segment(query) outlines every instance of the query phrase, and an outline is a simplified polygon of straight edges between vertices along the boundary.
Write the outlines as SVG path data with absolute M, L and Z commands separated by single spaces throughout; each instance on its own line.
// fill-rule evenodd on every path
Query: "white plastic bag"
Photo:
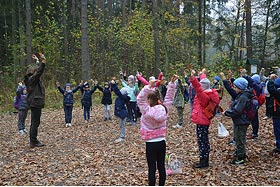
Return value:
M 229 136 L 229 132 L 228 131 L 225 127 L 220 121 L 218 124 L 218 136 L 219 138 L 223 138 Z

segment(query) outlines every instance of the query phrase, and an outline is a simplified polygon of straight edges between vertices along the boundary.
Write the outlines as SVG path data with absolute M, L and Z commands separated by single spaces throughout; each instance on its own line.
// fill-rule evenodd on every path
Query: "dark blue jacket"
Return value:
M 110 85 L 108 88 L 102 87 L 98 85 L 95 86 L 103 93 L 103 94 L 101 103 L 105 105 L 111 105 L 112 103 L 112 96 L 111 92 L 112 90 Z
M 189 98 L 193 103 L 194 100 L 195 95 L 196 97 L 196 92 L 192 85 L 191 84 L 188 77 L 186 76 L 185 75 L 185 80 L 188 85 L 189 91 L 188 90 Z M 200 80 L 199 77 L 198 80 Z
M 232 118 L 234 124 L 237 125 L 249 125 L 251 122 L 246 113 L 244 112 L 246 108 L 250 104 L 252 97 L 253 99 L 253 94 L 251 91 L 247 90 L 239 93 L 238 92 L 235 98 L 232 102 L 230 106 L 230 109 L 225 111 L 225 115 Z
M 120 118 L 123 119 L 124 119 L 128 116 L 128 112 L 127 109 L 126 104 L 129 103 L 130 99 L 130 97 L 126 95 L 122 95 L 119 89 L 116 84 L 112 84 L 112 88 L 116 95 L 118 96 L 115 101 L 115 106 L 114 115 L 115 115 Z
M 28 104 L 27 99 L 28 95 L 27 94 L 23 94 L 23 89 L 24 91 L 25 86 L 21 86 L 19 85 L 17 89 L 16 93 L 18 100 L 18 110 L 24 110 L 28 109 Z
M 85 90 L 83 86 L 81 86 L 80 89 L 82 93 L 82 96 L 81 101 L 84 108 L 84 106 L 87 107 L 91 107 L 92 105 L 92 95 L 95 91 L 97 88 L 95 85 L 91 90 L 86 91 L 88 90 Z
M 274 81 L 270 80 L 269 81 L 267 85 L 267 87 L 268 91 L 273 99 L 272 99 L 274 103 L 274 99 L 278 101 L 279 104 L 280 102 L 280 88 L 277 89 L 274 84 Z M 273 107 L 273 112 L 272 116 L 278 118 L 280 118 L 280 106 L 275 103 L 275 105 Z
M 59 91 L 63 94 L 63 105 L 66 106 L 73 106 L 74 102 L 74 99 L 73 94 L 77 91 L 79 90 L 80 86 L 78 85 L 75 89 L 67 91 L 62 88 L 60 87 L 62 86 L 59 86 L 57 87 Z
M 264 85 L 261 83 L 257 83 L 249 76 L 243 76 L 248 82 L 248 86 L 254 89 L 256 93 L 256 96 L 261 96 L 259 95 L 263 92 L 262 91 Z

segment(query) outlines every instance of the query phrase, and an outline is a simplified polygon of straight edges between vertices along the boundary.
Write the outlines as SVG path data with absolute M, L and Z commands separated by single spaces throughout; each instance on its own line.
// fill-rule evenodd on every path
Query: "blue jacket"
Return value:
M 101 102 L 103 105 L 111 105 L 112 103 L 112 97 L 111 90 L 112 92 L 111 87 L 110 85 L 108 88 L 102 87 L 98 85 L 96 86 L 103 94 Z
M 16 92 L 17 98 L 19 99 L 18 102 L 18 110 L 27 110 L 28 108 L 28 104 L 27 99 L 28 95 L 27 94 L 23 94 L 23 89 L 24 91 L 25 86 L 21 86 L 19 85 Z
M 79 85 L 73 90 L 71 90 L 67 91 L 62 88 L 60 87 L 62 86 L 59 86 L 57 87 L 59 91 L 63 94 L 63 105 L 66 106 L 73 106 L 74 102 L 73 94 L 77 91 L 78 91 L 80 87 Z
M 273 102 L 273 111 L 272 116 L 275 118 L 280 118 L 280 106 L 275 103 L 274 105 L 274 99 L 278 101 L 279 104 L 280 102 L 280 88 L 277 89 L 275 86 L 273 81 L 271 80 L 269 80 L 267 87 L 268 91 L 273 99 L 272 98 Z
M 112 88 L 116 95 L 118 96 L 115 101 L 115 106 L 114 115 L 115 115 L 120 118 L 123 119 L 124 119 L 128 116 L 128 112 L 127 109 L 126 104 L 129 103 L 130 99 L 130 97 L 126 95 L 122 95 L 119 89 L 116 84 L 112 84 Z
M 225 111 L 225 115 L 232 118 L 234 124 L 237 125 L 248 125 L 252 122 L 250 120 L 244 111 L 246 108 L 248 104 L 248 102 L 250 102 L 253 97 L 252 91 L 246 90 L 239 93 L 237 94 L 234 100 L 231 104 L 230 109 Z
M 84 108 L 84 106 L 87 107 L 91 107 L 92 105 L 92 95 L 95 91 L 97 88 L 95 85 L 91 90 L 86 91 L 88 90 L 84 90 L 84 89 L 83 85 L 81 88 L 80 86 L 81 93 L 82 91 L 82 96 L 81 101 Z

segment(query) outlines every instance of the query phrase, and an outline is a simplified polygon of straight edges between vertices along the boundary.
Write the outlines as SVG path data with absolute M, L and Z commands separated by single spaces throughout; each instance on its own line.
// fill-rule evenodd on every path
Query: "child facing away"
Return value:
M 96 87 L 103 93 L 101 102 L 104 106 L 104 121 L 110 120 L 112 119 L 111 117 L 110 110 L 110 106 L 112 103 L 112 93 L 111 95 L 112 90 L 111 85 L 110 86 L 109 82 L 105 82 L 104 85 L 104 87 L 101 87 L 101 86 L 97 84 Z
M 178 120 L 177 124 L 172 127 L 174 128 L 182 128 L 183 120 L 183 113 L 185 105 L 184 98 L 184 87 L 183 87 L 181 79 L 178 78 L 175 82 L 176 86 L 174 100 L 173 104 L 176 108 L 178 117 Z
M 71 88 L 71 84 L 70 83 L 66 83 L 65 85 L 65 89 L 61 88 L 61 86 L 59 82 L 56 82 L 57 89 L 58 89 L 63 96 L 63 104 L 64 108 L 65 118 L 66 127 L 71 127 L 72 125 L 72 114 L 74 101 L 73 94 L 78 91 L 81 85 L 81 84 L 77 86 L 77 87 L 72 90 Z
M 167 121 L 169 112 L 172 105 L 173 100 L 175 93 L 175 88 L 176 86 L 174 82 L 179 76 L 173 75 L 171 81 L 168 85 L 168 87 L 164 102 L 161 102 L 161 96 L 159 90 L 153 87 L 157 81 L 156 79 L 150 79 L 149 84 L 144 86 L 137 97 L 137 102 L 139 107 L 142 114 L 141 119 L 141 127 L 140 131 L 142 139 L 146 141 L 146 155 L 148 166 L 148 177 L 149 185 L 155 185 L 156 181 L 156 168 L 159 172 L 159 185 L 161 186 L 165 184 L 166 176 L 165 163 L 166 145 L 166 141 Z
M 26 85 L 25 87 L 21 81 L 18 85 L 16 93 L 16 95 L 18 102 L 18 133 L 22 135 L 25 134 L 27 134 L 27 129 L 26 131 L 25 123 L 27 116 L 28 112 L 27 93 Z
M 98 88 L 95 86 L 91 89 L 90 90 L 90 86 L 88 82 L 86 81 L 83 85 L 81 81 L 82 86 L 80 86 L 80 89 L 82 93 L 82 99 L 81 97 L 82 106 L 84 110 L 84 117 L 85 123 L 88 123 L 90 119 L 90 112 L 92 105 L 92 95 L 95 91 Z M 95 84 L 97 84 L 93 81 L 92 79 L 92 83 Z
M 117 143 L 125 140 L 126 132 L 125 123 L 128 116 L 127 104 L 129 103 L 130 99 L 129 95 L 128 97 L 129 91 L 128 89 L 124 87 L 120 90 L 114 80 L 112 80 L 111 83 L 112 88 L 115 93 L 117 96 L 117 98 L 115 100 L 115 106 L 114 115 L 118 117 L 120 120 L 119 119 L 120 131 L 120 137 L 114 141 Z
M 248 88 L 248 81 L 244 78 L 240 77 L 242 78 L 237 78 L 233 83 L 233 88 L 236 93 L 236 96 L 232 102 L 229 109 L 223 112 L 224 115 L 232 118 L 232 119 L 234 126 L 233 131 L 234 129 L 234 135 L 236 147 L 236 158 L 230 163 L 238 165 L 241 164 L 245 163 L 246 155 L 246 137 L 247 129 L 251 121 L 246 113 L 246 110 L 245 110 L 247 106 L 251 105 L 251 99 L 253 98 L 253 94 Z
M 198 80 L 195 76 L 196 72 L 195 70 L 192 70 L 191 73 L 190 81 L 194 88 L 196 92 L 196 95 L 194 99 L 193 108 L 191 115 L 191 121 L 196 124 L 196 131 L 197 139 L 199 150 L 199 157 L 200 159 L 198 163 L 194 164 L 194 168 L 201 168 L 208 167 L 209 165 L 209 155 L 210 151 L 209 134 L 209 127 L 211 123 L 211 119 L 210 119 L 205 115 L 204 110 L 208 105 L 211 101 L 217 105 L 218 105 L 220 101 L 219 98 L 218 93 L 214 90 L 210 89 L 210 81 L 206 78 L 201 78 L 200 83 Z

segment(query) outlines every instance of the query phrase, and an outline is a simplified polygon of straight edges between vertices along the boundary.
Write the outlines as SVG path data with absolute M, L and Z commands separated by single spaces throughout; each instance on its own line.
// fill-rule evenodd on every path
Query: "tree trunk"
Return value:
M 27 64 L 31 64 L 32 62 L 32 42 L 31 44 L 32 39 L 31 30 L 31 4 L 30 0 L 27 0 L 25 1 L 26 5 L 26 50 L 27 58 L 26 56 L 27 62 Z
M 249 59 L 253 57 L 252 46 L 252 29 L 251 24 L 252 20 L 251 11 L 251 0 L 245 0 L 246 19 L 246 41 L 247 55 L 247 59 Z
M 242 2 L 238 1 L 238 5 L 237 5 L 238 7 L 236 8 L 238 8 L 236 17 L 235 22 L 234 32 L 231 39 L 230 55 L 229 58 L 230 56 L 230 60 L 232 60 L 233 56 L 234 56 L 233 66 L 236 67 L 237 65 L 238 55 L 233 55 L 237 53 L 234 52 L 236 51 L 235 48 L 235 42 L 236 38 L 235 36 L 237 33 L 238 22 L 240 17 L 240 13 L 241 3 Z
M 159 23 L 158 8 L 158 0 L 154 0 L 152 1 L 153 3 L 153 15 L 154 19 L 153 22 L 154 38 L 154 45 L 155 55 L 155 59 L 154 72 L 156 72 L 156 69 L 160 67 L 160 51 L 159 34 L 159 28 L 158 21 Z
M 108 16 L 109 18 L 113 17 L 113 0 L 108 0 Z
M 246 15 L 244 11 L 243 13 L 243 21 L 241 27 L 240 36 L 240 40 L 238 41 L 240 41 L 239 45 L 238 45 L 241 49 L 239 53 L 239 60 L 243 59 L 243 55 L 244 43 L 244 25 L 245 27 L 244 22 Z
M 199 20 L 198 27 L 198 34 L 199 32 L 198 41 L 198 63 L 200 67 L 201 65 L 201 68 L 203 64 L 202 63 L 202 0 L 199 0 L 198 5 L 199 3 L 198 12 L 198 19 L 199 17 L 198 22 Z
M 82 3 L 81 10 L 81 21 L 82 23 L 81 28 L 82 32 L 81 41 L 82 50 L 81 50 L 82 68 L 82 79 L 85 80 L 89 80 L 90 76 L 90 68 L 89 49 L 89 44 L 88 29 L 87 10 L 87 0 L 82 0 L 81 3 Z
M 265 28 L 265 32 L 263 37 L 264 41 L 263 42 L 263 46 L 261 58 L 261 67 L 264 67 L 264 63 L 266 52 L 266 45 L 267 39 L 268 27 L 270 14 L 271 2 L 272 1 L 268 0 L 266 2 L 267 4 L 266 9 L 267 7 L 266 19 Z
M 125 11 L 126 5 L 126 0 L 121 0 L 121 4 L 122 16 L 122 20 L 123 26 L 125 26 L 127 22 L 126 19 L 126 9 Z
M 203 47 L 203 55 L 202 64 L 205 64 L 206 62 L 206 0 L 203 0 L 203 36 L 202 40 L 203 39 L 202 43 Z
M 18 1 L 18 19 L 19 31 L 19 35 L 20 49 L 20 53 L 19 57 L 20 55 L 19 64 L 22 66 L 26 65 L 25 64 L 25 59 L 23 58 L 23 54 L 25 53 L 24 34 L 25 36 L 22 17 L 21 13 L 22 11 L 22 5 L 23 5 L 21 1 Z
M 68 33 L 67 18 L 67 0 L 65 0 L 63 3 L 63 24 L 64 40 L 64 47 L 63 45 L 64 53 L 64 69 L 65 67 L 67 74 L 66 72 L 65 76 L 68 83 L 70 80 L 71 73 L 69 72 L 71 72 L 70 67 L 70 62 L 68 57 L 69 53 L 69 47 L 68 49 L 69 45 L 68 36 L 69 31 Z
M 167 48 L 166 35 L 166 31 L 165 18 L 163 14 L 162 16 L 162 28 L 163 26 L 162 33 L 163 45 L 164 47 L 165 61 L 164 71 L 167 75 L 169 71 L 169 65 L 168 52 Z M 162 9 L 165 13 L 165 0 L 162 0 Z

